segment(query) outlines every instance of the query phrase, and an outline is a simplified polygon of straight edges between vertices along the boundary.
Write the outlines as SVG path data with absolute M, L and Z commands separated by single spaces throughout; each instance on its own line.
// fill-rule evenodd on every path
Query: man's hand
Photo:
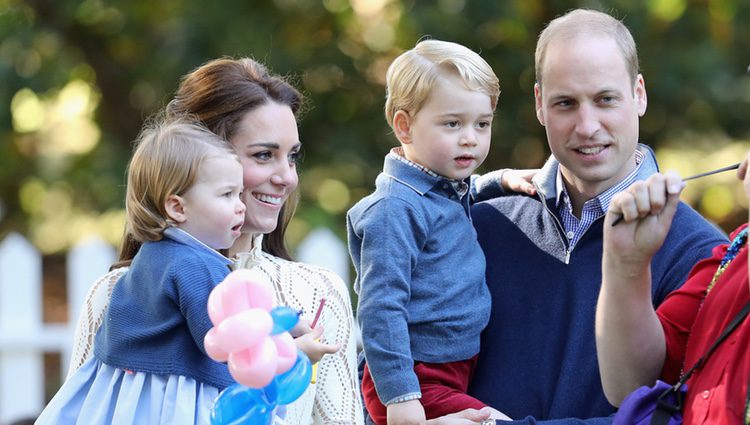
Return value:
M 604 225 L 604 240 L 605 252 L 615 252 L 624 264 L 632 263 L 639 266 L 648 263 L 664 242 L 679 201 L 679 196 L 684 184 L 678 175 L 672 171 L 663 175 L 658 173 L 651 176 L 645 181 L 638 181 L 625 190 L 615 195 L 610 204 Z M 621 215 L 624 221 L 616 226 L 611 225 Z
M 484 408 L 480 410 L 472 409 L 468 409 L 441 417 L 433 419 L 427 421 L 427 425 L 473 425 L 483 423 L 481 422 L 490 418 L 491 412 L 489 408 Z
M 743 185 L 745 194 L 747 199 L 750 199 L 750 174 L 748 171 L 749 167 L 750 155 L 749 151 L 745 158 L 742 162 L 737 172 L 738 178 L 743 181 Z
M 419 400 L 410 400 L 400 403 L 389 404 L 387 407 L 387 425 L 426 425 L 426 419 L 424 410 Z
M 605 395 L 610 403 L 616 406 L 633 390 L 658 378 L 666 353 L 663 329 L 653 307 L 651 290 L 652 280 L 650 264 L 652 258 L 664 242 L 679 202 L 679 195 L 684 185 L 677 173 L 653 174 L 645 181 L 635 183 L 612 199 L 604 224 L 602 267 L 602 283 L 596 308 L 595 331 L 597 355 L 601 380 Z M 613 227 L 616 219 L 621 216 L 624 221 Z
M 750 172 L 748 172 L 750 167 L 750 153 L 749 151 L 745 158 L 742 162 L 737 172 L 738 178 L 743 181 L 743 185 L 745 194 L 747 199 L 750 200 Z M 750 210 L 749 212 L 748 222 L 750 222 Z M 750 277 L 750 268 L 747 273 Z M 750 258 L 750 250 L 748 255 Z

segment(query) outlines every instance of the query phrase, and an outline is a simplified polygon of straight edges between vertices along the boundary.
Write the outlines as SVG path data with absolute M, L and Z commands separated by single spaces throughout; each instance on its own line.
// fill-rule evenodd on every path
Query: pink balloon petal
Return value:
M 225 317 L 230 317 L 250 308 L 250 304 L 244 288 L 245 283 L 236 279 L 226 279 L 219 285 L 221 287 L 221 303 Z M 232 275 L 231 273 L 227 278 Z
M 259 309 L 249 309 L 227 318 L 216 327 L 216 334 L 217 340 L 222 350 L 231 353 L 246 349 L 257 344 L 269 335 L 273 326 L 273 320 L 267 311 Z
M 210 293 L 208 299 L 207 305 L 209 318 L 214 326 L 218 325 L 226 316 L 223 311 L 222 300 L 222 294 L 224 286 L 219 285 L 214 288 Z
M 209 357 L 216 361 L 221 362 L 226 362 L 228 359 L 228 353 L 220 348 L 217 340 L 216 333 L 216 328 L 211 328 L 208 332 L 204 338 L 204 345 L 207 353 Z
M 245 282 L 245 289 L 249 303 L 252 308 L 257 308 L 269 311 L 273 308 L 273 290 L 270 284 L 263 280 L 258 280 L 254 281 L 249 281 Z
M 276 374 L 281 374 L 291 369 L 295 362 L 297 357 L 297 348 L 291 335 L 287 331 L 272 337 L 277 349 L 278 354 L 277 363 Z
M 271 338 L 266 338 L 260 343 L 251 349 L 230 353 L 228 362 L 230 374 L 239 383 L 251 388 L 262 388 L 268 385 L 275 376 L 277 352 L 276 346 Z

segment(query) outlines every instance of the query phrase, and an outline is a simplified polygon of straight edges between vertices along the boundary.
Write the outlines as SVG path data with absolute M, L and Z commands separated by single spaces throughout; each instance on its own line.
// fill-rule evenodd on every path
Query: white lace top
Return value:
M 276 304 L 289 306 L 304 311 L 303 318 L 312 320 L 321 298 L 326 297 L 326 303 L 318 323 L 325 329 L 320 341 L 327 343 L 341 343 L 341 348 L 337 353 L 325 355 L 318 364 L 317 379 L 298 400 L 287 406 L 285 421 L 277 421 L 276 425 L 317 424 L 363 424 L 362 409 L 356 362 L 356 341 L 351 304 L 348 289 L 342 280 L 334 273 L 324 268 L 280 259 L 260 250 L 261 235 L 254 242 L 252 251 L 238 255 L 236 262 L 237 268 L 257 268 L 267 277 L 274 287 Z M 95 335 L 102 322 L 115 283 L 128 270 L 124 267 L 113 270 L 96 281 L 87 295 L 76 327 L 74 345 L 68 373 L 68 378 L 92 355 Z

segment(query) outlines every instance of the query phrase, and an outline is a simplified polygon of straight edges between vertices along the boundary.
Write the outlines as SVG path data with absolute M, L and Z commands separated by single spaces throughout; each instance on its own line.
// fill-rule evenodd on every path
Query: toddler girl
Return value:
M 39 417 L 37 424 L 183 424 L 208 423 L 213 402 L 221 390 L 234 382 L 225 365 L 214 361 L 207 356 L 203 344 L 204 336 L 212 326 L 207 313 L 208 294 L 229 272 L 230 261 L 216 250 L 229 248 L 240 234 L 246 208 L 241 199 L 243 170 L 236 155 L 227 143 L 208 130 L 184 118 L 148 125 L 141 134 L 129 167 L 126 200 L 128 230 L 142 245 L 126 274 L 115 285 L 104 321 L 96 336 L 94 356 L 67 380 Z

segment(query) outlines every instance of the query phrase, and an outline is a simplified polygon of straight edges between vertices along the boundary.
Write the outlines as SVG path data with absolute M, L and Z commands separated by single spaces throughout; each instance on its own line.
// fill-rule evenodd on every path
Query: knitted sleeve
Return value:
M 412 283 L 412 272 L 415 268 L 421 251 L 425 245 L 428 235 L 426 220 L 419 210 L 403 200 L 394 197 L 379 200 L 356 217 L 350 217 L 350 240 L 355 239 L 360 243 L 349 243 L 358 276 L 358 318 L 361 328 L 366 360 L 381 402 L 387 405 L 402 397 L 421 394 L 418 380 L 413 368 L 408 322 Z
M 207 309 L 207 301 L 211 291 L 225 278 L 229 271 L 226 265 L 199 257 L 186 255 L 173 265 L 171 276 L 175 291 L 172 295 L 187 323 L 188 328 L 196 344 L 205 355 L 204 339 L 205 335 L 212 326 Z
M 335 274 L 326 270 L 320 270 L 320 280 L 325 289 L 326 303 L 319 323 L 325 329 L 321 340 L 326 343 L 339 343 L 341 348 L 334 354 L 324 356 L 318 364 L 317 388 L 313 415 L 313 424 L 363 424 L 359 382 L 356 374 L 357 366 L 356 361 L 357 357 L 356 346 L 357 339 L 356 330 L 353 325 L 353 317 L 349 291 L 343 281 Z
M 101 324 L 110 301 L 112 291 L 116 283 L 129 268 L 123 267 L 111 271 L 95 281 L 87 294 L 77 321 L 69 366 L 66 379 L 71 377 L 92 355 L 95 335 Z

